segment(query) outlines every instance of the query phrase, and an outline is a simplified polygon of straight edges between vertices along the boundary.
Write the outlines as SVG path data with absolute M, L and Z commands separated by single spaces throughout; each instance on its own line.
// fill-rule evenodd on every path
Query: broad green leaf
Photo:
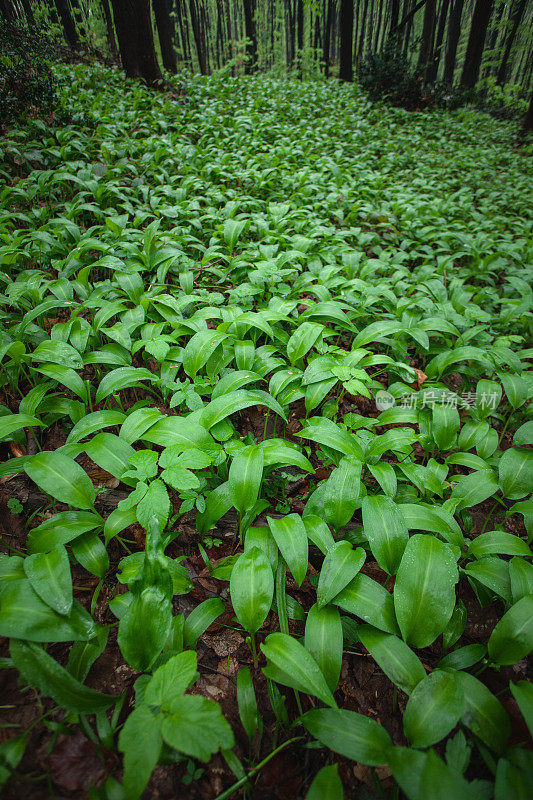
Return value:
M 459 478 L 455 484 L 451 494 L 451 501 L 454 503 L 456 511 L 480 504 L 490 497 L 495 494 L 499 487 L 494 472 L 489 469 L 483 469 Z
M 249 445 L 234 456 L 229 470 L 228 481 L 228 488 L 233 505 L 241 516 L 247 511 L 253 508 L 258 498 L 261 488 L 263 473 L 264 456 L 262 448 L 255 445 Z
M 462 549 L 464 545 L 464 537 L 460 527 L 451 514 L 443 508 L 438 506 L 430 507 L 420 504 L 405 503 L 398 506 L 409 530 L 418 530 L 438 533 L 452 544 L 455 544 Z
M 234 737 L 230 726 L 222 714 L 220 706 L 215 702 L 204 697 L 187 695 L 176 699 L 172 702 L 169 715 L 165 716 L 162 725 L 162 733 L 164 741 L 171 747 L 191 757 L 207 762 L 213 753 L 220 749 L 228 749 L 234 747 Z
M 309 322 L 302 322 L 291 336 L 286 345 L 287 355 L 292 366 L 305 355 L 314 346 L 326 328 L 321 324 Z
M 99 403 L 110 395 L 125 389 L 142 385 L 143 380 L 153 382 L 158 378 L 147 369 L 127 366 L 115 369 L 105 375 L 102 379 L 98 387 L 96 394 L 96 402 Z
M 396 574 L 409 537 L 407 526 L 401 511 L 391 498 L 383 496 L 376 495 L 365 497 L 362 502 L 362 512 L 364 533 L 369 542 L 372 553 L 381 568 L 390 574 Z
M 184 647 L 194 647 L 199 638 L 205 631 L 225 610 L 224 604 L 220 598 L 210 598 L 197 605 L 186 618 L 183 633 L 183 639 Z
M 337 531 L 351 520 L 358 504 L 360 489 L 362 463 L 352 457 L 344 457 L 330 475 L 326 483 L 324 499 L 324 507 L 328 523 L 332 525 Z
M 526 681 L 519 681 L 517 684 L 510 682 L 510 690 L 519 706 L 521 712 L 528 726 L 530 732 L 533 736 L 533 684 Z
M 91 689 L 78 681 L 63 667 L 39 645 L 14 638 L 10 640 L 10 655 L 23 680 L 33 686 L 37 686 L 45 696 L 52 697 L 57 704 L 68 711 L 83 714 L 94 714 L 106 709 L 115 702 L 117 698 Z
M 192 651 L 184 651 L 172 657 L 161 666 L 156 669 L 152 677 L 147 684 L 143 700 L 147 705 L 160 707 L 165 711 L 170 710 L 174 701 L 182 696 L 188 688 L 198 678 L 196 653 Z
M 303 517 L 303 522 L 309 539 L 325 556 L 329 550 L 335 546 L 335 541 L 325 521 L 315 515 L 310 514 Z
M 130 469 L 128 462 L 129 458 L 135 453 L 133 447 L 117 436 L 107 432 L 96 434 L 85 446 L 85 451 L 89 457 L 101 468 L 120 480 L 124 478 L 124 473 Z M 126 477 L 124 481 L 131 485 Z
M 27 580 L 17 580 L 8 583 L 3 587 L 0 608 L 0 636 L 22 638 L 28 641 L 43 642 L 76 641 L 87 641 L 95 635 L 94 621 L 81 605 L 75 601 L 68 616 L 60 615 L 42 601 Z
M 533 491 L 533 451 L 514 448 L 509 448 L 502 456 L 499 463 L 499 483 L 504 497 L 511 500 L 521 499 Z
M 59 545 L 64 545 L 83 534 L 101 527 L 103 523 L 103 519 L 97 513 L 89 511 L 67 511 L 57 513 L 29 532 L 27 542 L 28 553 L 46 552 Z
M 355 615 L 376 628 L 392 634 L 400 634 L 395 614 L 393 596 L 381 585 L 366 575 L 360 573 L 331 601 L 343 610 Z
M 342 662 L 343 648 L 343 637 L 342 626 L 339 612 L 337 608 L 330 606 L 320 609 L 315 603 L 308 612 L 305 628 L 305 637 L 304 642 L 306 650 L 312 655 L 319 667 L 331 691 L 335 691 L 339 680 Z
M 264 405 L 286 421 L 286 417 L 281 406 L 272 396 L 265 392 L 258 390 L 247 390 L 241 389 L 216 398 L 209 403 L 202 411 L 199 417 L 199 423 L 208 431 L 216 424 L 230 415 L 238 412 L 253 405 Z
M 403 555 L 397 574 L 394 590 L 394 604 L 396 615 L 404 641 L 417 648 L 427 647 L 443 632 L 455 606 L 455 585 L 458 580 L 458 573 L 455 559 L 449 546 L 430 535 L 416 534 L 410 538 Z
M 61 502 L 82 509 L 93 509 L 95 498 L 95 490 L 89 477 L 78 463 L 72 459 L 55 451 L 39 453 L 33 456 L 30 462 L 26 465 L 25 470 L 29 477 L 45 492 Z
M 433 437 L 436 444 L 440 451 L 447 451 L 451 449 L 455 443 L 457 431 L 459 430 L 460 424 L 459 414 L 456 406 L 449 406 L 437 403 L 433 408 L 432 429 Z
M 34 590 L 44 602 L 59 614 L 66 615 L 70 613 L 73 601 L 71 572 L 68 556 L 65 547 L 60 545 L 46 553 L 39 553 L 28 556 L 24 559 L 24 570 Z
M 346 541 L 340 541 L 332 546 L 327 553 L 321 568 L 317 590 L 317 603 L 319 610 L 328 603 L 342 591 L 355 577 L 365 562 L 365 551 L 360 547 L 354 551 L 350 543 Z
M 146 492 L 140 501 L 137 506 L 137 519 L 143 527 L 148 528 L 151 519 L 155 516 L 161 529 L 166 525 L 171 509 L 170 501 L 167 490 L 163 481 L 159 479 L 155 479 L 149 484 Z
M 324 745 L 335 752 L 345 757 L 366 765 L 375 766 L 386 764 L 388 751 L 392 744 L 389 736 L 385 729 L 375 721 L 370 718 L 349 710 L 327 709 L 312 709 L 301 716 L 301 721 L 307 731 Z
M 315 660 L 302 644 L 288 634 L 280 633 L 273 633 L 266 638 L 265 643 L 261 645 L 261 649 L 267 660 L 267 667 L 263 670 L 266 676 L 275 678 L 274 674 L 290 682 L 284 684 L 317 697 L 328 706 L 336 706 L 334 698 L 328 686 L 324 676 Z M 274 667 L 273 674 L 269 669 Z
M 307 572 L 308 564 L 308 544 L 307 533 L 301 517 L 297 514 L 291 514 L 279 519 L 268 517 L 267 523 L 279 549 L 298 585 L 301 586 Z
M 497 554 L 501 554 L 531 558 L 533 555 L 529 546 L 521 539 L 518 536 L 499 530 L 485 532 L 479 535 L 474 538 L 469 545 L 468 552 L 478 559 L 488 555 Z
M 403 719 L 404 732 L 413 746 L 425 748 L 443 739 L 455 726 L 464 712 L 465 702 L 463 690 L 454 673 L 439 670 L 435 670 L 418 683 L 414 689 L 408 701 Z
M 466 708 L 462 716 L 462 722 L 467 727 L 489 747 L 500 755 L 505 749 L 511 730 L 509 719 L 508 715 L 499 701 L 481 681 L 463 670 L 455 673 L 463 689 L 466 704 Z
M 93 574 L 100 578 L 104 577 L 109 568 L 109 556 L 106 549 L 99 536 L 92 532 L 88 532 L 76 538 L 71 544 L 72 553 L 78 562 L 86 569 Z
M 399 638 L 369 625 L 360 625 L 357 631 L 359 638 L 364 646 L 383 671 L 398 688 L 410 695 L 418 684 L 423 681 L 426 675 L 424 667 L 416 654 Z
M 325 766 L 318 772 L 313 781 L 306 796 L 305 800 L 344 800 L 344 795 L 342 783 L 338 773 L 338 766 L 335 764 L 329 766 Z
M 250 742 L 252 742 L 258 730 L 262 729 L 262 720 L 258 708 L 251 675 L 250 671 L 248 667 L 242 667 L 239 671 L 237 678 L 237 698 L 239 714 L 243 727 Z
M 109 410 L 96 411 L 86 415 L 72 428 L 67 439 L 67 443 L 73 442 L 77 442 L 95 432 L 100 431 L 104 428 L 114 426 L 121 426 L 127 416 L 121 411 L 113 409 Z
M 353 434 L 349 433 L 332 421 L 323 417 L 310 419 L 302 430 L 296 433 L 296 436 L 313 441 L 347 455 L 352 455 L 362 460 L 363 454 L 361 446 Z
M 533 649 L 533 594 L 525 596 L 512 606 L 497 623 L 488 640 L 488 651 L 490 660 L 499 665 L 509 665 L 514 664 L 530 654 Z
M 161 753 L 162 741 L 161 727 L 162 723 L 161 717 L 155 717 L 148 707 L 140 704 L 128 717 L 119 735 L 119 749 L 124 755 L 124 767 L 123 786 L 126 800 L 138 800 L 141 796 L 158 761 Z
M 0 417 L 0 441 L 6 440 L 16 431 L 26 427 L 44 426 L 44 423 L 34 417 L 27 414 L 8 414 Z
M 245 630 L 252 635 L 263 625 L 271 606 L 274 592 L 274 578 L 270 562 L 264 553 L 257 547 L 252 547 L 240 556 L 233 568 L 230 580 L 230 592 L 232 604 L 238 620 Z
M 199 370 L 203 367 L 216 349 L 220 345 L 227 339 L 227 334 L 221 332 L 216 330 L 206 329 L 199 331 L 190 338 L 182 354 L 182 362 L 185 373 L 193 379 Z

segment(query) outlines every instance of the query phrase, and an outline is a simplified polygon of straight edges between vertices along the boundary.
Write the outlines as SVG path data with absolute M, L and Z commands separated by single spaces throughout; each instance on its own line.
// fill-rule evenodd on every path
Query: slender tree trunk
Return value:
M 287 50 L 287 66 L 290 70 L 294 64 L 295 48 L 295 31 L 294 18 L 291 0 L 286 0 L 285 4 L 286 14 L 286 28 Z
M 299 52 L 303 51 L 304 35 L 304 5 L 303 0 L 297 0 L 296 10 L 297 28 L 297 47 Z
M 200 72 L 203 76 L 207 74 L 207 68 L 204 48 L 204 44 L 201 33 L 199 13 L 198 11 L 197 0 L 189 0 L 189 5 L 191 24 L 197 55 Z
M 35 27 L 36 23 L 32 8 L 31 7 L 30 0 L 20 0 L 23 8 L 27 23 L 29 27 Z
M 330 50 L 331 34 L 333 10 L 333 0 L 327 0 L 327 10 L 325 19 L 324 36 L 324 43 L 323 56 L 325 68 L 325 78 L 329 77 L 330 65 Z
M 454 76 L 458 43 L 460 38 L 462 14 L 464 5 L 464 0 L 454 0 L 453 7 L 450 13 L 448 25 L 447 38 L 448 40 L 445 61 L 443 79 L 447 84 L 452 85 Z
M 364 4 L 362 12 L 361 27 L 359 39 L 358 54 L 358 62 L 360 62 L 364 55 L 365 37 L 366 26 L 368 7 L 368 0 L 364 0 Z
M 486 35 L 493 4 L 493 0 L 476 0 L 472 18 L 466 54 L 461 77 L 461 84 L 466 87 L 473 88 L 478 81 Z
M 340 36 L 340 56 L 339 79 L 350 82 L 353 80 L 352 49 L 353 26 L 354 14 L 354 4 L 353 0 L 341 0 L 340 5 L 340 18 L 339 22 Z
M 80 5 L 79 0 L 70 0 L 70 4 L 72 9 L 76 28 L 83 38 L 86 38 L 87 34 L 85 28 L 83 13 L 83 9 Z
M 173 74 L 177 74 L 177 67 L 176 58 L 173 45 L 173 27 L 169 11 L 168 0 L 152 0 L 152 2 L 160 45 L 163 64 L 164 68 Z
M 399 16 L 400 8 L 400 0 L 391 0 L 391 7 L 390 5 L 391 15 L 389 33 L 389 38 L 393 35 L 395 30 L 398 25 Z
M 76 50 L 79 46 L 79 39 L 71 12 L 67 0 L 55 0 L 56 9 L 64 32 L 65 38 L 69 46 Z
M 506 40 L 504 53 L 502 59 L 497 75 L 497 83 L 501 85 L 505 84 L 506 78 L 507 66 L 509 58 L 516 36 L 520 24 L 527 4 L 527 0 L 515 0 L 510 19 L 511 25 L 511 29 Z
M 487 35 L 486 51 L 493 53 L 496 49 L 497 44 L 500 37 L 501 23 L 506 4 L 505 0 L 499 0 L 499 4 L 495 6 L 495 8 L 491 23 Z M 485 77 L 497 71 L 493 63 L 487 65 L 482 75 Z
M 418 61 L 419 68 L 426 70 L 432 59 L 433 50 L 436 15 L 437 0 L 428 0 L 425 6 L 422 33 L 422 37 Z
M 431 63 L 428 67 L 426 73 L 426 80 L 431 83 L 435 81 L 437 78 L 441 55 L 444 34 L 449 6 L 449 0 L 443 0 L 441 6 L 435 46 L 433 54 L 433 58 Z
M 118 57 L 118 52 L 115 37 L 115 33 L 109 0 L 101 0 L 102 8 L 106 26 L 106 37 L 110 51 L 114 57 Z
M 521 138 L 525 138 L 525 136 L 533 130 L 533 92 L 532 92 L 529 105 L 528 110 L 522 124 L 521 133 Z
M 255 70 L 257 66 L 257 40 L 255 18 L 255 8 L 256 4 L 255 0 L 243 0 L 243 7 L 245 27 L 245 34 L 248 41 L 246 49 L 248 60 L 244 71 L 248 74 Z

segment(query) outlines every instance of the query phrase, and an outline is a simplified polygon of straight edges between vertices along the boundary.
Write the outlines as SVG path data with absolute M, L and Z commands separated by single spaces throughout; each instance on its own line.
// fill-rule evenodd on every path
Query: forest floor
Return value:
M 393 586 L 363 533 L 360 500 L 337 528 L 321 491 L 342 457 L 309 428 L 309 420 L 328 420 L 357 433 L 361 447 L 398 429 L 405 438 L 378 451 L 383 475 L 370 455 L 362 480 L 366 492 L 389 495 L 400 506 L 443 509 L 466 542 L 498 529 L 525 543 L 529 510 L 510 509 L 528 493 L 515 489 L 500 497 L 477 486 L 471 496 L 461 495 L 461 479 L 475 471 L 498 473 L 499 460 L 518 443 L 513 434 L 529 420 L 531 297 L 526 266 L 530 252 L 531 169 L 526 150 L 515 147 L 516 125 L 470 110 L 416 114 L 369 104 L 353 87 L 268 79 L 184 78 L 180 93 L 152 94 L 107 69 L 65 66 L 62 92 L 70 117 L 51 129 L 37 122 L 9 131 L 0 148 L 0 258 L 3 270 L 1 403 L 3 415 L 23 413 L 38 419 L 0 440 L 0 527 L 3 553 L 27 558 L 28 533 L 74 507 L 24 471 L 37 452 L 60 452 L 83 468 L 96 490 L 95 510 L 106 520 L 135 485 L 113 464 L 111 439 L 89 449 L 88 437 L 116 434 L 126 418 L 145 408 L 157 411 L 151 422 L 190 414 L 194 426 L 224 374 L 236 373 L 230 391 L 266 390 L 271 406 L 253 394 L 207 429 L 221 446 L 217 463 L 199 468 L 201 479 L 187 488 L 168 480 L 165 522 L 175 535 L 164 554 L 186 568 L 190 585 L 173 598 L 173 615 L 188 615 L 204 601 L 220 597 L 225 609 L 196 640 L 199 678 L 191 691 L 218 702 L 235 735 L 235 752 L 248 771 L 290 736 L 302 737 L 275 756 L 251 779 L 251 796 L 259 800 L 304 798 L 319 768 L 337 762 L 346 798 L 392 797 L 395 784 L 389 766 L 369 767 L 317 745 L 305 731 L 281 726 L 269 698 L 262 654 L 257 667 L 230 600 L 229 571 L 240 551 L 235 508 L 212 512 L 208 496 L 227 478 L 229 462 L 243 446 L 281 440 L 308 460 L 312 473 L 285 455 L 265 477 L 253 526 L 262 528 L 270 517 L 313 512 L 329 522 L 336 536 L 366 550 L 362 573 L 391 591 Z M 114 740 L 66 710 L 22 680 L 10 662 L 8 638 L 2 640 L 2 741 L 28 731 L 25 752 L 4 791 L 5 799 L 121 797 L 102 787 L 110 776 L 122 780 L 122 760 Z M 137 676 L 118 646 L 114 599 L 128 591 L 120 560 L 145 550 L 145 526 L 125 516 L 127 524 L 102 540 L 81 528 L 59 543 L 68 546 L 74 597 L 108 633 L 105 649 L 88 664 L 86 685 L 112 695 L 126 694 L 115 732 L 133 708 Z M 398 746 L 408 745 L 402 722 L 407 700 L 360 641 L 348 622 L 358 618 L 343 612 L 344 647 L 335 697 L 337 704 L 379 722 Z M 158 764 L 149 780 L 146 798 L 214 799 L 237 779 L 219 752 L 206 764 L 186 758 Z M 468 578 L 463 569 L 455 594 L 467 620 L 454 647 L 485 644 L 512 599 L 496 580 Z M 466 397 L 482 379 L 504 386 L 489 414 L 476 417 L 467 406 L 442 428 L 422 388 Z M 307 575 L 301 584 L 287 571 L 290 635 L 304 637 L 306 614 L 314 604 L 324 554 L 310 543 Z M 499 698 L 511 721 L 511 744 L 530 738 L 508 683 L 528 678 L 526 659 L 497 669 L 487 664 L 481 680 Z M 236 677 L 242 667 L 250 668 L 264 733 L 250 745 L 239 715 Z M 416 651 L 428 673 L 434 671 L 443 653 L 441 638 Z M 164 443 L 141 424 L 126 446 L 159 450 Z M 82 361 L 67 366 L 67 350 L 38 357 L 46 341 L 73 346 Z M 374 398 L 381 388 L 393 393 L 398 414 L 385 419 Z M 48 654 L 66 667 L 72 645 L 68 637 L 48 645 Z M 257 633 L 257 646 L 281 627 L 274 607 Z M 294 691 L 281 686 L 289 721 L 299 717 Z M 474 757 L 467 778 L 491 777 L 483 758 Z M 122 371 L 107 391 L 106 375 L 132 367 L 145 372 L 130 382 Z M 515 552 L 489 552 L 505 570 Z M 117 412 L 119 417 L 97 417 L 84 430 L 84 420 L 97 412 Z M 302 381 L 316 358 L 321 358 L 319 374 Z M 70 544 L 85 536 L 89 556 Z M 303 694 L 304 711 L 317 705 L 317 699 Z M 287 415 L 283 422 L 274 410 L 274 399 Z M 410 415 L 403 398 L 417 396 Z M 519 376 L 515 395 L 506 375 Z

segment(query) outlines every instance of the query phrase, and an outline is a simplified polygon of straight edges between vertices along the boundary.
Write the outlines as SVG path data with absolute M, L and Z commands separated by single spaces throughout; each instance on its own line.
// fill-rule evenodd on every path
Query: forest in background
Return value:
M 478 85 L 486 92 L 501 92 L 501 87 L 513 87 L 513 94 L 528 95 L 533 71 L 532 4 L 526 0 L 352 0 L 119 0 L 0 0 L 0 16 L 7 22 L 21 21 L 61 37 L 74 50 L 87 46 L 120 58 L 126 75 L 154 84 L 162 79 L 162 69 L 174 73 L 185 67 L 206 75 L 222 69 L 252 73 L 257 71 L 292 72 L 302 77 L 335 76 L 350 82 L 358 72 L 369 71 L 368 59 L 387 53 L 387 70 L 373 63 L 374 81 L 398 79 L 406 60 L 416 73 L 418 80 L 429 86 L 441 80 L 446 86 L 458 85 L 470 89 Z M 403 59 L 400 68 L 395 58 Z

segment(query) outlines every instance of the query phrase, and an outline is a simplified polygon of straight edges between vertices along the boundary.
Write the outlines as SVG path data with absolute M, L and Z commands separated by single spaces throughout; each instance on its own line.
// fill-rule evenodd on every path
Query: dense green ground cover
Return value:
M 0 257 L 2 266 L 0 463 L 2 530 L 0 617 L 5 685 L 15 698 L 1 749 L 0 776 L 15 797 L 30 774 L 38 791 L 113 797 L 139 797 L 159 761 L 146 796 L 214 797 L 281 748 L 250 780 L 253 797 L 342 797 L 339 774 L 347 796 L 405 796 L 413 800 L 526 797 L 533 770 L 527 743 L 533 708 L 525 661 L 533 645 L 532 491 L 531 355 L 531 197 L 527 155 L 513 146 L 515 126 L 469 110 L 418 115 L 371 105 L 352 86 L 257 79 L 183 79 L 174 92 L 151 93 L 110 70 L 69 67 L 62 70 L 62 92 L 69 116 L 52 129 L 37 121 L 9 131 L 1 146 Z M 74 742 L 87 755 L 104 754 L 79 788 L 68 770 Z M 28 741 L 51 754 L 45 768 L 24 749 Z M 17 694 L 16 679 L 38 695 Z

